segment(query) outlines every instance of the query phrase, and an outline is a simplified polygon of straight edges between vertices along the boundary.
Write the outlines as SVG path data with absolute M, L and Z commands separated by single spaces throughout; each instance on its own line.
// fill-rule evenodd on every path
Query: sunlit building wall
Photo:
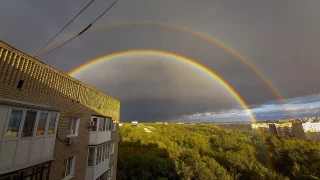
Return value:
M 118 132 L 120 102 L 69 76 L 47 65 L 0 41 L 0 165 L 0 179 L 46 179 L 61 180 L 74 179 L 79 180 L 90 179 L 116 179 L 116 172 L 118 141 Z

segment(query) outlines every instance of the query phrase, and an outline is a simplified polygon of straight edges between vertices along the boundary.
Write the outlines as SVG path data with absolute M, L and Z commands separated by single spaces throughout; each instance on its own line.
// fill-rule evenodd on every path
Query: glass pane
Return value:
M 103 120 L 104 122 L 104 118 L 99 118 L 99 131 L 103 131 L 103 127 L 104 123 Z
M 57 114 L 55 113 L 51 113 L 49 123 L 47 134 L 54 134 L 55 124 L 56 124 Z
M 18 175 L 13 175 L 12 180 L 21 180 L 22 176 L 21 178 L 21 174 L 16 174 Z
M 99 162 L 100 156 L 100 148 L 98 146 L 97 151 L 96 164 L 100 163 Z
M 76 130 L 77 118 L 71 118 L 69 124 L 70 131 L 69 134 L 75 134 L 76 132 Z
M 48 178 L 48 174 L 49 170 L 47 169 L 43 171 L 42 179 L 47 180 Z
M 34 174 L 33 179 L 34 180 L 41 180 L 41 172 L 40 172 L 36 174 Z
M 32 174 L 33 172 L 33 168 L 29 168 L 25 170 L 24 171 L 24 176 L 27 176 Z
M 116 121 L 113 121 L 113 125 L 112 130 L 114 130 L 115 132 L 116 128 Z
M 103 131 L 106 131 L 106 118 L 103 118 Z
M 11 180 L 9 174 L 8 176 L 2 177 L 0 177 L 0 180 Z
M 107 143 L 107 157 L 109 157 L 109 151 L 110 143 Z
M 37 129 L 36 135 L 44 135 L 45 127 L 48 114 L 49 113 L 41 113 L 40 116 Z
M 88 166 L 93 166 L 94 164 L 94 158 L 95 148 L 89 148 L 88 159 Z
M 109 143 L 109 154 L 112 154 L 112 143 Z
M 108 148 L 107 150 L 107 144 L 105 144 L 104 147 L 105 148 L 104 155 L 104 159 L 108 158 L 107 157 Z
M 108 118 L 109 122 L 109 128 L 107 129 L 112 130 L 112 123 L 111 118 Z
M 23 111 L 21 110 L 12 110 L 11 113 L 9 122 L 8 127 L 6 134 L 7 137 L 17 137 L 18 135 L 19 128 L 22 116 Z
M 94 122 L 94 126 L 92 127 L 92 131 L 97 131 L 97 126 L 98 118 L 93 118 L 92 122 L 93 121 Z
M 105 151 L 104 145 L 102 145 L 101 148 L 102 149 L 101 156 L 101 161 L 104 161 L 104 157 Z
M 23 137 L 28 137 L 32 136 L 35 122 L 37 113 L 36 111 L 27 111 L 27 112 L 24 123 L 23 127 L 22 136 Z
M 66 176 L 70 175 L 71 173 L 72 166 L 73 164 L 72 165 L 73 161 L 73 157 L 69 157 L 68 160 L 67 168 L 66 172 Z

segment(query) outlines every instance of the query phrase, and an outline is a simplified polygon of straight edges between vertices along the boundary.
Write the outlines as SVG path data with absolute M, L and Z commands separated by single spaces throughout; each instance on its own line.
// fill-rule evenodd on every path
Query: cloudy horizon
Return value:
M 320 1 L 312 0 L 308 1 L 292 0 L 258 2 L 254 0 L 230 1 L 219 0 L 183 1 L 151 1 L 141 0 L 133 1 L 119 0 L 114 7 L 90 28 L 97 29 L 86 32 L 61 48 L 37 59 L 66 73 L 93 59 L 117 52 L 138 49 L 155 49 L 187 57 L 205 66 L 220 76 L 234 88 L 249 106 L 258 119 L 279 119 L 294 116 L 318 116 L 320 86 L 317 76 L 320 64 L 318 47 L 320 28 L 320 12 L 316 7 L 320 7 Z M 139 55 L 122 56 L 114 60 L 102 63 L 79 73 L 76 78 L 121 101 L 121 121 L 130 121 L 134 120 L 151 121 L 185 119 L 187 122 L 190 118 L 206 120 L 248 119 L 247 111 L 243 110 L 239 103 L 218 81 L 202 71 L 179 60 L 165 56 L 143 53 Z M 46 2 L 40 0 L 30 1 L 11 0 L 4 2 L 0 9 L 0 39 L 18 49 L 32 56 L 87 4 L 90 0 L 68 1 L 61 0 Z M 150 22 L 170 24 L 198 32 L 222 42 L 242 56 L 256 67 L 260 73 L 267 77 L 285 99 L 285 105 L 254 72 L 237 57 L 213 43 L 177 29 L 146 25 L 122 26 L 115 28 L 96 28 L 122 23 L 136 23 L 139 22 Z M 62 43 L 69 37 L 86 27 L 114 1 L 108 0 L 95 0 L 77 19 L 60 34 L 54 42 Z M 44 51 L 48 50 L 57 44 L 50 44 Z

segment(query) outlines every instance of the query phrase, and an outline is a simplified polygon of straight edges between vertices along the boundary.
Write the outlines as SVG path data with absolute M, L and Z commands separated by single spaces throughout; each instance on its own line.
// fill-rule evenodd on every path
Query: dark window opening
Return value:
M 22 89 L 22 88 L 24 81 L 25 80 L 19 80 L 17 87 L 18 89 Z

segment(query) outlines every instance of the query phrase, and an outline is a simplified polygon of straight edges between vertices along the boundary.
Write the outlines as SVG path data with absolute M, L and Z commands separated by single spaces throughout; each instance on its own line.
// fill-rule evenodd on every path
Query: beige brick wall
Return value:
M 75 144 L 69 145 L 61 141 L 56 138 L 54 150 L 54 161 L 53 159 L 50 175 L 50 179 L 57 180 L 62 178 L 63 160 L 72 155 L 76 155 L 75 175 L 73 179 L 80 180 L 85 178 L 89 137 L 89 129 L 86 127 L 88 122 L 93 114 L 107 116 L 117 121 L 117 131 L 119 120 L 120 102 L 110 97 L 105 95 L 98 91 L 58 71 L 53 68 L 38 61 L 30 57 L 0 41 L 0 98 L 4 98 L 17 100 L 40 104 L 48 105 L 60 111 L 60 115 L 57 138 L 64 140 L 68 134 L 69 120 L 72 117 L 80 117 L 79 135 Z M 114 166 L 114 180 L 116 173 L 117 149 L 118 135 L 118 131 L 112 133 L 112 138 L 115 142 L 115 151 L 110 160 L 110 165 Z M 18 80 L 25 80 L 22 89 L 17 89 Z

